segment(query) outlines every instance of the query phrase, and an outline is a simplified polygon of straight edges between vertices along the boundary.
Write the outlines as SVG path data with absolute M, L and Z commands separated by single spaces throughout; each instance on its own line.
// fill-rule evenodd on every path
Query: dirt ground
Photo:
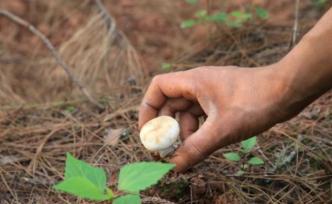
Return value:
M 106 9 L 112 16 L 113 21 L 106 21 L 95 1 L 90 0 L 54 1 L 32 0 L 0 0 L 0 9 L 8 10 L 32 24 L 46 36 L 59 52 L 64 62 L 68 64 L 72 72 L 102 107 L 91 104 L 75 83 L 71 82 L 40 39 L 23 27 L 0 15 L 0 203 L 91 203 L 54 191 L 51 187 L 62 178 L 66 152 L 71 152 L 77 157 L 97 166 L 104 167 L 108 172 L 110 186 L 115 186 L 117 173 L 122 165 L 136 161 L 153 160 L 153 155 L 145 150 L 138 140 L 137 117 L 137 107 L 151 77 L 160 72 L 184 70 L 203 65 L 223 65 L 258 66 L 275 62 L 290 50 L 293 32 L 295 1 L 265 1 L 255 0 L 221 1 L 201 1 L 196 5 L 188 5 L 185 1 L 165 0 L 146 1 L 122 0 L 103 1 Z M 240 168 L 239 164 L 228 161 L 221 155 L 226 152 L 240 150 L 237 144 L 220 149 L 203 162 L 183 174 L 171 173 L 156 186 L 142 193 L 144 203 L 214 204 L 235 203 L 332 203 L 332 94 L 330 91 L 308 107 L 297 117 L 285 123 L 276 126 L 259 136 L 258 145 L 251 154 L 264 158 L 265 165 L 248 168 L 242 176 L 234 175 Z M 250 4 L 260 5 L 270 11 L 268 20 L 259 20 L 248 23 L 237 29 L 217 24 L 200 25 L 189 29 L 181 29 L 179 25 L 185 19 L 191 18 L 198 9 L 206 9 L 210 12 L 243 9 Z M 308 0 L 300 2 L 298 23 L 299 39 L 319 18 L 331 4 L 319 7 Z M 173 64 L 170 70 L 161 69 L 161 63 Z M 118 139 L 112 139 L 113 132 L 122 132 Z

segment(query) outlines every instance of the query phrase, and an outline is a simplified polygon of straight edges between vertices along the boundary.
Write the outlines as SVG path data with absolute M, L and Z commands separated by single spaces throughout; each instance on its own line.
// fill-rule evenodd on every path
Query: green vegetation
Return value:
M 162 163 L 158 162 L 139 162 L 126 165 L 121 168 L 119 176 L 118 189 L 119 193 L 114 193 L 111 189 L 107 187 L 107 178 L 104 169 L 95 167 L 75 158 L 69 153 L 67 153 L 64 180 L 54 186 L 55 189 L 64 192 L 68 193 L 81 198 L 96 201 L 101 201 L 112 200 L 114 204 L 137 204 L 141 203 L 140 194 L 139 196 L 140 191 L 144 190 L 155 184 L 167 173 L 174 168 L 173 164 Z
M 167 71 L 168 72 L 172 70 L 173 66 L 171 63 L 167 63 L 165 62 L 161 64 L 161 68 L 163 71 Z
M 317 8 L 322 8 L 326 5 L 327 1 L 328 0 L 311 0 L 312 4 Z
M 199 10 L 194 14 L 194 18 L 182 21 L 181 26 L 182 29 L 190 28 L 196 25 L 207 23 L 219 23 L 227 25 L 228 27 L 235 28 L 241 27 L 244 23 L 249 22 L 247 21 L 258 19 L 265 20 L 269 18 L 269 14 L 267 10 L 263 8 L 255 6 L 250 6 L 253 8 L 249 10 L 251 11 L 246 11 L 236 10 L 229 12 L 225 12 L 221 11 L 214 13 L 210 14 L 205 10 Z M 186 2 L 192 5 L 196 4 L 197 0 L 196 1 L 190 0 L 186 0 Z
M 198 0 L 184 0 L 189 4 L 194 5 L 198 3 Z
M 248 154 L 253 150 L 257 143 L 257 140 L 256 136 L 255 136 L 241 142 L 241 150 L 238 152 L 232 152 L 224 153 L 223 156 L 228 160 L 234 162 L 239 162 L 243 156 L 247 155 Z M 264 161 L 260 158 L 256 156 L 253 156 L 246 161 L 245 164 L 241 165 L 241 169 L 234 175 L 238 176 L 243 175 L 245 171 L 249 166 L 250 165 L 257 166 L 255 165 L 260 165 L 264 164 Z

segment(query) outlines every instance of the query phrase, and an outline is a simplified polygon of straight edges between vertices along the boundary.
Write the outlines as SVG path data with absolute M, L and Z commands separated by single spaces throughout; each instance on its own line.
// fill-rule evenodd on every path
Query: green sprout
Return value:
M 55 185 L 54 188 L 59 191 L 71 194 L 80 198 L 95 201 L 103 201 L 110 200 L 114 204 L 141 204 L 140 192 L 155 184 L 168 172 L 176 166 L 173 164 L 154 162 L 139 162 L 125 165 L 120 170 L 117 193 L 114 193 L 113 190 L 107 187 L 107 177 L 104 169 L 91 166 L 85 162 L 75 158 L 69 153 L 67 153 L 65 168 L 64 180 Z
M 173 64 L 164 62 L 164 63 L 161 64 L 161 68 L 163 71 L 167 71 L 168 72 L 172 70 L 173 66 Z
M 185 2 L 189 4 L 194 5 L 198 3 L 198 0 L 185 0 Z
M 199 10 L 194 14 L 194 18 L 182 21 L 180 27 L 184 29 L 191 28 L 195 26 L 200 24 L 211 23 L 220 23 L 232 28 L 238 28 L 243 26 L 243 25 L 251 20 L 258 19 L 265 20 L 269 18 L 269 14 L 267 10 L 263 8 L 259 7 L 254 7 L 253 11 L 251 12 L 236 10 L 227 13 L 227 12 L 220 11 L 212 14 L 207 14 L 209 13 L 205 10 Z
M 228 160 L 234 162 L 238 162 L 242 159 L 240 158 L 245 155 L 250 153 L 253 150 L 257 143 L 257 139 L 256 136 L 255 136 L 241 142 L 241 151 L 239 152 L 232 152 L 224 153 L 223 156 Z M 264 162 L 260 157 L 254 156 L 248 159 L 244 165 L 242 165 L 240 170 L 234 175 L 239 176 L 240 176 L 244 174 L 246 169 L 250 166 L 249 165 L 255 166 L 264 164 Z

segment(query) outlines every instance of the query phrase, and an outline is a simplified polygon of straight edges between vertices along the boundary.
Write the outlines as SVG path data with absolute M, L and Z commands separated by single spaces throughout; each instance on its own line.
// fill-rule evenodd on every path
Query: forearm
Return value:
M 285 100 L 290 100 L 288 105 L 289 105 L 291 109 L 300 109 L 294 111 L 299 111 L 332 87 L 332 9 L 330 9 L 310 31 L 306 34 L 295 48 L 278 63 L 281 65 L 278 71 L 285 81 L 285 88 L 287 89 L 286 93 Z

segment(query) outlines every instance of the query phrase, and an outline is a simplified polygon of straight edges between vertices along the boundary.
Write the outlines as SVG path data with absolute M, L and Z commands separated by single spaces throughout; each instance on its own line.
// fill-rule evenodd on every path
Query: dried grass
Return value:
M 104 167 L 110 176 L 108 185 L 115 186 L 116 175 L 120 167 L 124 164 L 136 161 L 152 160 L 153 156 L 143 148 L 138 139 L 137 120 L 137 106 L 141 99 L 142 76 L 139 68 L 140 64 L 133 47 L 128 44 L 124 46 L 117 36 L 109 35 L 107 28 L 98 14 L 94 14 L 88 17 L 87 24 L 79 28 L 75 34 L 59 46 L 61 54 L 77 76 L 97 95 L 103 96 L 100 100 L 108 107 L 103 110 L 95 109 L 79 97 L 61 70 L 57 68 L 52 59 L 41 55 L 35 58 L 33 53 L 24 59 L 15 60 L 5 64 L 5 68 L 0 70 L 0 104 L 8 104 L 0 108 L 0 203 L 90 203 L 53 191 L 51 186 L 62 178 L 66 152 L 71 152 L 76 156 L 98 166 Z M 297 117 L 289 122 L 276 126 L 259 138 L 259 146 L 253 151 L 253 155 L 258 155 L 266 161 L 263 166 L 249 168 L 243 176 L 233 176 L 238 169 L 239 165 L 226 161 L 221 154 L 240 148 L 236 145 L 223 148 L 185 174 L 171 175 L 156 187 L 143 193 L 146 203 L 166 203 L 170 201 L 178 203 L 332 203 L 332 93 L 327 93 Z M 178 69 L 188 68 L 205 64 L 223 65 L 232 64 L 251 66 L 271 63 L 277 60 L 287 52 L 291 33 L 291 27 L 270 26 L 255 26 L 233 32 L 223 28 L 223 34 L 214 35 L 210 44 L 184 56 L 178 60 Z M 103 141 L 111 128 L 125 129 L 117 145 L 108 145 Z M 127 80 L 131 75 L 137 77 L 133 79 Z M 105 95 L 106 90 L 113 93 Z M 16 103 L 24 104 L 17 107 Z M 63 101 L 67 98 L 73 100 Z
M 59 52 L 62 57 L 82 83 L 95 95 L 102 95 L 106 92 L 121 94 L 128 94 L 133 88 L 142 86 L 144 78 L 141 62 L 135 49 L 125 37 L 124 35 L 119 35 L 119 30 L 108 30 L 107 24 L 99 12 L 97 10 L 91 12 L 85 25 L 84 24 L 66 41 L 59 46 Z M 0 71 L 0 76 L 6 80 L 0 80 L 0 104 L 31 102 L 48 102 L 56 100 L 72 99 L 81 95 L 73 83 L 72 84 L 64 70 L 55 63 L 53 57 L 33 55 L 25 58 L 23 62 L 5 64 Z M 45 16 L 56 15 L 52 11 L 50 15 L 48 12 Z M 53 4 L 48 5 L 53 7 Z

